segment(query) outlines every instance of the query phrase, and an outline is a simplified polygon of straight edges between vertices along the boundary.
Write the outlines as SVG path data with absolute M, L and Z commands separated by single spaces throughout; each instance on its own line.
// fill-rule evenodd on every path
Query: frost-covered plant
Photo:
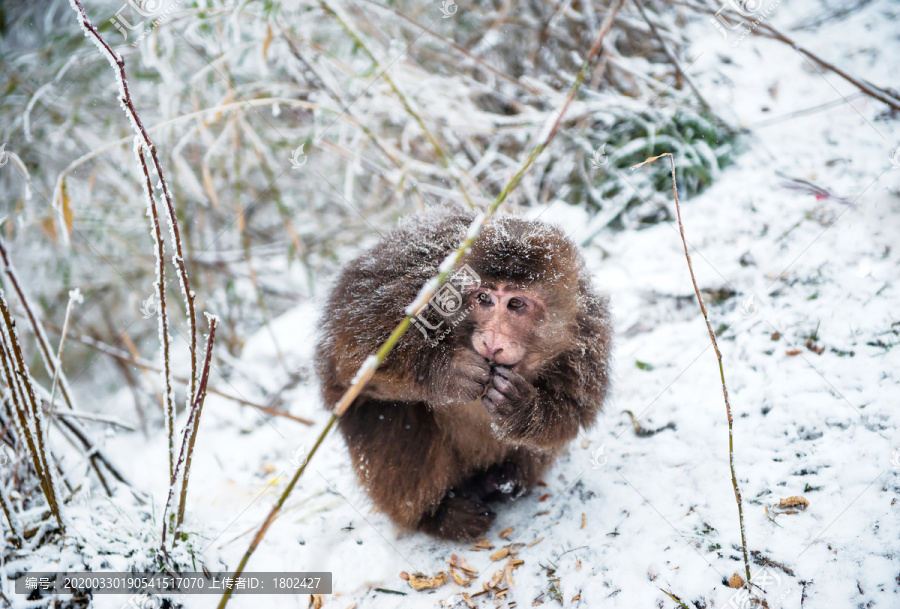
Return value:
M 219 348 L 237 355 L 246 337 L 283 310 L 313 295 L 317 285 L 340 261 L 345 247 L 358 248 L 401 216 L 436 203 L 484 206 L 508 181 L 544 124 L 557 114 L 606 9 L 605 2 L 527 3 L 478 2 L 458 5 L 458 13 L 444 20 L 439 2 L 358 0 L 241 3 L 164 0 L 146 17 L 127 2 L 92 1 L 88 10 L 104 36 L 128 62 L 131 92 L 168 172 L 198 308 L 220 312 Z M 121 114 L 107 68 L 71 21 L 61 0 L 40 12 L 28 4 L 7 12 L 0 44 L 6 64 L 0 138 L 25 162 L 32 190 L 12 163 L 0 169 L 7 237 L 29 262 L 28 272 L 47 319 L 61 319 L 64 290 L 80 286 L 88 304 L 74 319 L 67 359 L 84 367 L 98 355 L 78 340 L 88 338 L 121 347 L 133 341 L 146 358 L 158 347 L 155 322 L 140 313 L 153 293 L 154 261 L 141 202 L 139 170 L 130 159 L 131 133 Z M 603 49 L 600 61 L 572 105 L 554 143 L 540 157 L 509 201 L 513 208 L 547 204 L 555 200 L 586 206 L 595 213 L 594 228 L 630 228 L 661 219 L 655 207 L 639 198 L 634 189 L 666 189 L 664 175 L 623 176 L 620 169 L 655 152 L 677 150 L 679 177 L 688 193 L 706 186 L 733 152 L 734 133 L 707 113 L 680 81 L 657 38 L 633 6 L 625 4 Z M 123 378 L 112 362 L 103 357 L 87 374 L 101 394 L 121 386 Z M 663 41 L 677 54 L 681 41 L 671 5 L 656 13 L 647 5 Z M 136 395 L 152 395 L 152 386 L 135 375 Z M 171 326 L 183 328 L 182 311 L 170 306 Z M 598 169 L 590 161 L 601 147 L 609 162 Z M 157 409 L 143 413 L 152 426 L 163 419 Z M 173 353 L 191 337 L 174 332 Z M 225 375 L 235 372 L 224 359 L 217 367 Z M 297 364 L 281 359 L 286 370 Z

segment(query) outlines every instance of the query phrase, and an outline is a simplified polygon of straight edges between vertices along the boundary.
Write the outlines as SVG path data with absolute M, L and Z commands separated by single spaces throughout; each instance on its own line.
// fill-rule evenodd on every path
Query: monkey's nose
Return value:
M 482 345 L 484 349 L 484 354 L 487 359 L 491 360 L 495 359 L 498 354 L 503 351 L 502 345 L 492 342 L 493 341 L 482 340 Z

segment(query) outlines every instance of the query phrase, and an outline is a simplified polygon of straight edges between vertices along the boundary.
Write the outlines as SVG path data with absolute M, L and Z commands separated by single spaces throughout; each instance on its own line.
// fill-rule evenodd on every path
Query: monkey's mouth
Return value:
M 496 368 L 500 367 L 518 374 L 521 374 L 524 367 L 523 365 L 523 361 L 521 359 L 512 364 L 502 363 L 498 361 L 494 360 L 487 360 L 487 362 L 490 367 L 492 374 Z

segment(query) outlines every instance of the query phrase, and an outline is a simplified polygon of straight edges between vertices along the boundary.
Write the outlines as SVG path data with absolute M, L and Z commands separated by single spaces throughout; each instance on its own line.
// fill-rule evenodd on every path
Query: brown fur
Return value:
M 359 478 L 377 507 L 402 526 L 419 529 L 443 538 L 470 539 L 483 534 L 495 516 L 486 504 L 496 499 L 515 498 L 539 479 L 561 448 L 583 427 L 591 425 L 607 393 L 611 330 L 606 300 L 594 293 L 578 250 L 556 227 L 513 217 L 494 218 L 463 260 L 486 282 L 500 282 L 535 295 L 543 304 L 538 319 L 516 335 L 527 352 L 522 362 L 510 367 L 490 363 L 471 346 L 478 318 L 470 314 L 436 345 L 415 329 L 409 329 L 376 373 L 371 383 L 338 422 Z M 324 313 L 316 360 L 326 405 L 331 409 L 348 386 L 359 365 L 386 340 L 425 281 L 436 274 L 439 263 L 463 240 L 472 215 L 439 208 L 410 219 L 385 237 L 378 245 L 345 267 L 332 291 Z

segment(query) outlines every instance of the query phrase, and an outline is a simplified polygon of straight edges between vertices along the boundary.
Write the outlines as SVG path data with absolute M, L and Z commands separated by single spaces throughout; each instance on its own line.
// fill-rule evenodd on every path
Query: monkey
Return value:
M 372 379 L 338 421 L 358 479 L 376 507 L 402 528 L 421 531 L 444 540 L 472 540 L 483 536 L 497 516 L 489 504 L 517 499 L 538 481 L 578 430 L 592 425 L 608 392 L 612 329 L 608 298 L 595 292 L 578 248 L 558 227 L 512 215 L 492 217 L 456 267 L 457 271 L 429 302 L 375 372 Z M 409 217 L 372 248 L 345 266 L 333 286 L 322 314 L 315 363 L 326 408 L 333 409 L 362 363 L 387 340 L 424 283 L 438 274 L 440 263 L 464 241 L 475 214 L 443 206 Z

